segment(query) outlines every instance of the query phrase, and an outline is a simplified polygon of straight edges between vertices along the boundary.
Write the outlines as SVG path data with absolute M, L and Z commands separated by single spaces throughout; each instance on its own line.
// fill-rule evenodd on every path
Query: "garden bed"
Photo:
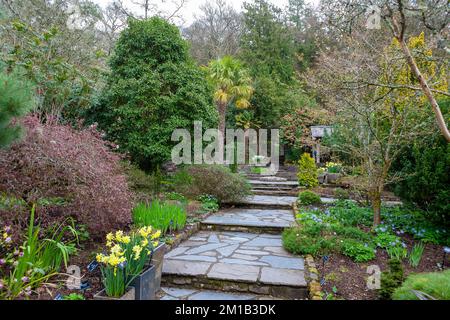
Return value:
M 381 271 L 385 271 L 388 269 L 387 265 L 389 258 L 387 252 L 378 249 L 375 259 L 369 262 L 363 263 L 357 263 L 347 256 L 337 253 L 333 253 L 328 256 L 328 261 L 324 263 L 320 257 L 315 258 L 316 263 L 319 273 L 324 297 L 348 300 L 375 300 L 379 299 L 377 290 L 371 290 L 367 288 L 367 279 L 369 275 L 366 268 L 371 265 L 376 265 L 380 267 Z M 443 263 L 443 247 L 438 245 L 430 244 L 426 244 L 422 259 L 418 267 L 414 268 L 406 261 L 403 262 L 404 273 L 405 277 L 412 273 L 434 272 L 443 270 L 438 265 Z M 413 240 L 410 236 L 405 236 L 401 238 L 407 244 L 409 251 L 417 241 Z M 450 264 L 447 258 L 444 268 L 448 268 Z

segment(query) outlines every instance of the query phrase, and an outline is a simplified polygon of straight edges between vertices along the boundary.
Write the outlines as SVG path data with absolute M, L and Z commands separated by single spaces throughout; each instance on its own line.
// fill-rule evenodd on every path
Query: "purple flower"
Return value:
M 4 259 L 0 259 L 0 266 L 5 264 L 6 262 L 6 260 Z
M 0 290 L 4 288 L 4 285 L 2 280 L 0 280 Z
M 444 247 L 444 252 L 448 254 L 449 252 L 450 254 L 450 247 Z
M 7 234 L 8 233 L 11 231 L 11 227 L 10 226 L 6 226 L 5 228 L 4 226 L 4 230 Z
M 24 256 L 24 252 L 20 252 L 19 255 L 19 257 L 23 257 Z
M 11 237 L 7 237 L 5 240 L 5 243 L 10 243 L 12 241 Z
M 29 281 L 29 278 L 25 276 L 21 278 L 22 282 L 24 282 L 25 283 Z

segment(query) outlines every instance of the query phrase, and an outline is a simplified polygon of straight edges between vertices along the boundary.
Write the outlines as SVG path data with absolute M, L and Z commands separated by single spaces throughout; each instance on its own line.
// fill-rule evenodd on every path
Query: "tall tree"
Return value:
M 219 115 L 219 130 L 224 136 L 225 132 L 227 108 L 233 103 L 238 109 L 247 109 L 250 105 L 250 99 L 253 92 L 252 81 L 248 74 L 247 70 L 243 66 L 240 61 L 235 59 L 230 56 L 226 56 L 217 60 L 211 61 L 207 68 L 208 74 L 208 78 L 215 88 L 215 95 L 214 95 Z
M 210 60 L 222 58 L 226 55 L 234 56 L 238 54 L 239 50 L 239 43 L 242 30 L 242 19 L 240 14 L 231 6 L 226 4 L 225 0 L 214 0 L 216 1 L 206 3 L 200 7 L 201 13 L 197 16 L 193 24 L 184 30 L 184 35 L 191 44 L 191 53 L 196 61 L 202 65 L 206 65 Z
M 436 94 L 443 94 L 449 96 L 448 90 L 437 92 L 431 88 L 431 84 L 430 79 L 426 79 L 412 52 L 409 48 L 407 42 L 408 32 L 418 25 L 433 34 L 438 40 L 443 42 L 448 41 L 448 31 L 450 12 L 447 0 L 420 1 L 410 0 L 403 0 L 363 1 L 357 2 L 350 0 L 322 0 L 323 5 L 322 9 L 327 15 L 330 22 L 341 27 L 350 32 L 368 13 L 377 16 L 383 24 L 379 26 L 386 28 L 390 33 L 399 43 L 404 61 L 407 63 L 411 71 L 411 75 L 416 79 L 417 83 L 406 88 L 413 91 L 421 91 L 427 98 L 434 114 L 440 131 L 447 141 L 450 142 L 450 132 L 440 109 Z M 370 85 L 377 85 L 375 82 Z
M 20 138 L 22 130 L 21 126 L 13 122 L 16 118 L 23 116 L 33 108 L 35 104 L 34 88 L 28 80 L 17 69 L 9 74 L 2 68 L 0 70 L 0 148 L 8 147 L 12 142 Z
M 111 71 L 104 91 L 99 102 L 91 108 L 89 120 L 97 123 L 107 134 L 107 138 L 119 145 L 121 151 L 128 153 L 134 161 L 144 168 L 151 169 L 170 159 L 172 148 L 174 144 L 171 140 L 173 130 L 184 128 L 193 131 L 193 121 L 203 121 L 203 125 L 210 128 L 217 125 L 217 113 L 213 101 L 213 90 L 206 80 L 206 75 L 189 57 L 187 42 L 181 37 L 179 29 L 162 18 L 153 17 L 147 20 L 129 20 L 129 26 L 121 33 L 110 62 Z

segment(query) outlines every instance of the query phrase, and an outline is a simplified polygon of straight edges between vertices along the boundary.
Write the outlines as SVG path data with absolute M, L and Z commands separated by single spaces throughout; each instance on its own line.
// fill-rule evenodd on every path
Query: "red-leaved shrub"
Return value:
M 23 125 L 26 129 L 26 135 L 22 141 L 14 144 L 10 149 L 0 151 L 0 192 L 23 199 L 30 204 L 40 199 L 62 198 L 66 201 L 64 205 L 45 210 L 38 210 L 39 222 L 47 225 L 61 221 L 68 217 L 74 217 L 78 223 L 84 224 L 92 237 L 100 237 L 113 229 L 122 228 L 131 221 L 132 198 L 124 175 L 119 162 L 120 156 L 112 152 L 101 138 L 101 134 L 93 127 L 81 131 L 77 131 L 68 126 L 48 122 L 42 125 L 37 117 L 29 116 L 23 119 Z M 4 219 L 7 214 L 14 219 L 18 219 L 16 210 L 2 213 Z

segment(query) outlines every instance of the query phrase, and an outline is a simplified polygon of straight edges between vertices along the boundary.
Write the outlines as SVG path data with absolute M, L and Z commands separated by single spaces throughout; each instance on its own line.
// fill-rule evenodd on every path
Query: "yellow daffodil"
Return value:
M 96 259 L 97 262 L 101 263 L 105 263 L 106 261 L 106 256 L 102 254 L 97 254 Z
M 137 245 L 135 246 L 134 246 L 132 250 L 134 254 L 134 260 L 138 260 L 140 257 L 142 251 L 142 247 L 141 247 Z
M 160 243 L 158 241 L 154 241 L 152 244 L 155 249 L 158 245 Z
M 159 230 L 155 232 L 151 237 L 152 240 L 159 238 L 161 235 L 161 231 Z
M 141 245 L 144 247 L 146 247 L 148 244 L 149 243 L 147 239 L 145 239 L 141 241 Z
M 113 242 L 112 241 L 108 241 L 106 244 L 107 247 L 112 247 L 113 246 Z
M 114 240 L 114 235 L 112 233 L 108 233 L 106 237 L 107 241 L 110 242 Z
M 113 246 L 110 251 L 113 255 L 122 256 L 124 253 L 121 246 L 117 244 L 118 245 Z
M 124 236 L 122 237 L 120 242 L 125 243 L 123 244 L 127 244 L 130 243 L 131 239 L 129 236 Z

